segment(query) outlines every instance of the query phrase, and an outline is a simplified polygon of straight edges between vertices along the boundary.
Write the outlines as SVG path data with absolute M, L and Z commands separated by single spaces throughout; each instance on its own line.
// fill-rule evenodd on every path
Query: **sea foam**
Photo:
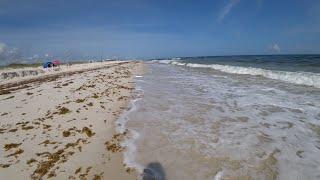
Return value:
M 283 71 L 271 70 L 259 68 L 248 67 L 234 66 L 227 65 L 213 64 L 205 64 L 187 63 L 183 63 L 178 61 L 172 60 L 159 60 L 158 63 L 164 64 L 168 64 L 184 66 L 195 68 L 208 68 L 216 70 L 223 72 L 234 74 L 250 75 L 259 76 L 263 76 L 263 77 L 282 81 L 290 83 L 302 85 L 311 86 L 318 88 L 320 88 L 320 74 L 316 73 L 306 72 L 297 72 Z
M 135 88 L 138 93 L 137 97 L 135 97 L 130 101 L 129 105 L 128 110 L 123 113 L 118 119 L 115 123 L 117 133 L 123 133 L 128 130 L 129 130 L 129 133 L 130 137 L 126 138 L 121 144 L 122 147 L 126 147 L 126 149 L 124 152 L 124 157 L 123 162 L 127 167 L 134 168 L 141 174 L 143 171 L 144 167 L 140 164 L 135 161 L 136 147 L 135 143 L 137 139 L 138 139 L 140 135 L 137 131 L 131 129 L 126 129 L 126 124 L 128 120 L 128 115 L 133 112 L 137 110 L 137 102 L 141 100 L 140 94 L 144 92 L 143 91 L 140 87 L 136 86 L 136 88 Z M 141 76 L 136 76 L 136 78 L 143 77 Z

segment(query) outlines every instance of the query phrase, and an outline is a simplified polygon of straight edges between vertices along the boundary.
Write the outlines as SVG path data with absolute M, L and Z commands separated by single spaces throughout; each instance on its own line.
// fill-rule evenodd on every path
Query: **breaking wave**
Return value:
M 164 64 L 168 64 L 184 66 L 195 68 L 208 68 L 216 70 L 223 72 L 234 74 L 251 75 L 258 76 L 262 76 L 268 78 L 282 81 L 295 84 L 311 86 L 318 88 L 320 88 L 320 74 L 318 73 L 304 72 L 297 72 L 283 71 L 271 70 L 259 68 L 248 67 L 232 66 L 228 65 L 212 64 L 205 64 L 187 63 L 183 63 L 178 61 L 172 60 L 159 60 L 158 63 Z

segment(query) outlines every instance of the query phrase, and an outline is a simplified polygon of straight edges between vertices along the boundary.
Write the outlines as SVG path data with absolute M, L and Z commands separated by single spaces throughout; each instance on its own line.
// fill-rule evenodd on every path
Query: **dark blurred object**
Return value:
M 154 163 L 149 163 L 147 167 L 144 169 L 143 174 L 143 180 L 165 180 L 165 173 L 163 168 L 161 164 L 157 162 L 152 162 Z

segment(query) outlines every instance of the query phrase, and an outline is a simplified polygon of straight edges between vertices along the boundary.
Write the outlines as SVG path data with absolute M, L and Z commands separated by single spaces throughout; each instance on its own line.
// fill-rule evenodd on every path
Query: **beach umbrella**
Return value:
M 43 68 L 46 68 L 54 66 L 53 65 L 53 63 L 51 62 L 46 62 L 43 64 Z
M 58 59 L 52 61 L 52 63 L 56 66 L 60 64 L 60 60 L 56 60 Z

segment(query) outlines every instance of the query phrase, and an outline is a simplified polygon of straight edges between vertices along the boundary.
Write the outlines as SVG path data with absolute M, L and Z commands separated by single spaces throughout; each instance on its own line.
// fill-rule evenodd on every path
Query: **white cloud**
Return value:
M 0 65 L 8 63 L 17 61 L 21 59 L 21 54 L 19 50 L 20 49 L 14 48 L 9 48 L 5 43 L 1 43 L 0 41 Z
M 240 2 L 240 0 L 229 0 L 228 4 L 225 6 L 224 7 L 222 10 L 219 15 L 218 20 L 221 21 L 231 12 L 232 8 Z
M 271 45 L 270 48 L 273 52 L 279 52 L 277 53 L 281 52 L 281 50 L 278 44 L 276 43 L 275 43 Z
M 5 52 L 6 44 L 0 42 L 0 55 Z

